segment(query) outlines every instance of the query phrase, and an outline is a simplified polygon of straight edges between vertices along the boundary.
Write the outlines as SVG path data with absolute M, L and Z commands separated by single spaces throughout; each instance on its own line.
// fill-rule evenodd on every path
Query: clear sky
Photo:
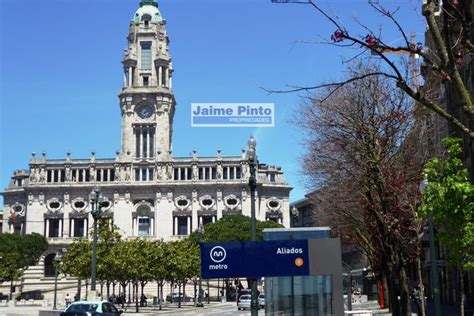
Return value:
M 269 0 L 160 0 L 159 9 L 166 20 L 174 69 L 173 87 L 177 102 L 177 111 L 174 118 L 173 145 L 174 156 L 189 156 L 194 147 L 200 156 L 215 156 L 218 147 L 222 148 L 224 155 L 238 155 L 252 133 L 256 136 L 258 157 L 262 163 L 283 166 L 288 183 L 294 188 L 289 198 L 293 201 L 301 198 L 311 189 L 305 186 L 299 160 L 305 148 L 301 131 L 291 121 L 301 101 L 302 94 L 267 94 L 258 85 L 276 89 L 284 88 L 286 84 L 309 85 L 340 77 L 344 68 L 341 64 L 341 58 L 351 56 L 354 52 L 326 45 L 294 43 L 297 41 L 321 41 L 321 37 L 328 38 L 335 29 L 310 6 L 294 4 L 274 4 Z M 73 158 L 89 158 L 93 149 L 99 158 L 112 158 L 120 145 L 120 113 L 117 95 L 122 85 L 122 60 L 129 23 L 138 6 L 138 0 L 0 0 L 0 189 L 6 188 L 14 169 L 28 169 L 28 162 L 33 151 L 39 155 L 44 150 L 49 158 L 64 158 L 70 149 Z M 276 103 L 276 124 L 274 128 L 192 128 L 190 121 L 190 104 L 200 102 L 255 102 Z M 390 23 L 375 13 L 364 0 L 330 0 L 332 8 L 349 29 L 356 28 L 355 34 L 362 36 L 367 33 L 357 25 L 353 17 L 377 30 L 381 27 L 385 42 L 397 41 L 400 37 Z M 417 11 L 420 0 L 400 0 L 399 19 L 408 32 L 416 32 L 418 40 L 422 39 L 425 26 Z

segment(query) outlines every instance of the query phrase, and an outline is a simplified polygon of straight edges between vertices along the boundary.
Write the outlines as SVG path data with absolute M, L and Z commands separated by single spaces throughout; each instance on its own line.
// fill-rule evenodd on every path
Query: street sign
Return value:
M 203 279 L 242 277 L 255 278 L 267 276 L 296 276 L 309 275 L 310 271 L 309 266 L 308 240 L 284 240 L 282 241 L 256 241 L 224 243 L 205 243 L 201 244 L 201 263 L 202 275 Z

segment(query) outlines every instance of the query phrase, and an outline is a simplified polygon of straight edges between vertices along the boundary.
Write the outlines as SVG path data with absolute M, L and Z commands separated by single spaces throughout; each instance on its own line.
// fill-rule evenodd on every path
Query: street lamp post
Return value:
M 441 316 L 441 306 L 440 295 L 439 282 L 438 267 L 437 262 L 435 238 L 434 233 L 434 228 L 431 211 L 428 214 L 428 226 L 430 254 L 431 268 L 431 282 L 434 304 L 434 316 Z M 424 193 L 426 188 L 428 184 L 428 181 L 425 177 L 420 184 L 420 190 L 422 194 Z
M 91 285 L 90 289 L 95 295 L 96 287 L 96 261 L 97 253 L 96 255 L 97 249 L 97 222 L 100 217 L 102 212 L 101 209 L 103 201 L 101 196 L 99 187 L 95 187 L 90 194 L 91 211 L 90 212 L 94 220 L 93 225 L 93 240 L 92 249 L 91 272 Z
M 58 270 L 61 258 L 61 254 L 59 253 L 57 253 L 54 258 L 55 276 L 54 291 L 53 306 L 53 310 L 56 310 L 57 308 L 57 288 L 58 274 Z
M 199 288 L 198 299 L 198 303 L 195 305 L 198 307 L 204 307 L 204 306 L 202 298 L 202 291 L 203 293 L 202 286 L 202 269 L 200 274 L 199 281 Z M 203 242 L 204 230 L 204 229 L 203 225 L 200 225 L 198 229 L 200 241 L 201 244 Z
M 257 161 L 256 152 L 256 141 L 252 135 L 248 141 L 248 159 L 250 171 L 249 183 L 250 191 L 251 217 L 251 240 L 256 242 L 256 225 L 255 202 L 255 193 L 257 185 L 256 172 L 256 165 Z M 251 293 L 251 316 L 258 316 L 258 309 L 257 286 L 257 280 L 253 278 L 252 282 Z

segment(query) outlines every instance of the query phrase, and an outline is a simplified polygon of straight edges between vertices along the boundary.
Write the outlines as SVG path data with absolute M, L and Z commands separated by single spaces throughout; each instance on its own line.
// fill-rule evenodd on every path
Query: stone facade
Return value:
M 64 159 L 48 159 L 45 152 L 38 156 L 33 153 L 28 169 L 15 171 L 8 186 L 2 194 L 4 199 L 3 231 L 22 234 L 39 233 L 47 237 L 52 249 L 62 249 L 78 238 L 87 238 L 93 220 L 90 211 L 89 193 L 98 186 L 105 202 L 101 218 L 113 221 L 125 238 L 142 237 L 176 240 L 186 236 L 200 225 L 215 221 L 227 214 L 241 214 L 250 216 L 249 167 L 245 149 L 236 156 L 224 157 L 218 149 L 216 157 L 199 157 L 196 151 L 188 158 L 173 158 L 171 148 L 172 126 L 176 103 L 172 88 L 173 67 L 168 48 L 169 39 L 165 29 L 165 23 L 154 1 L 142 1 L 130 24 L 123 63 L 124 71 L 124 85 L 119 94 L 119 99 L 122 121 L 122 148 L 112 159 L 96 159 L 94 152 L 88 159 L 73 159 L 69 152 Z M 258 220 L 271 219 L 289 227 L 289 193 L 291 189 L 286 182 L 281 168 L 259 163 L 257 172 L 256 215 Z

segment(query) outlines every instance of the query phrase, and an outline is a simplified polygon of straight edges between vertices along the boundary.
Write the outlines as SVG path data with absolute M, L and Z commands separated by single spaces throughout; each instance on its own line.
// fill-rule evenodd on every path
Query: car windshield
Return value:
M 247 300 L 251 299 L 251 296 L 249 295 L 243 295 L 239 298 L 242 300 Z
M 99 305 L 95 304 L 80 303 L 78 304 L 73 304 L 69 306 L 66 310 L 66 312 L 95 312 L 98 306 Z

